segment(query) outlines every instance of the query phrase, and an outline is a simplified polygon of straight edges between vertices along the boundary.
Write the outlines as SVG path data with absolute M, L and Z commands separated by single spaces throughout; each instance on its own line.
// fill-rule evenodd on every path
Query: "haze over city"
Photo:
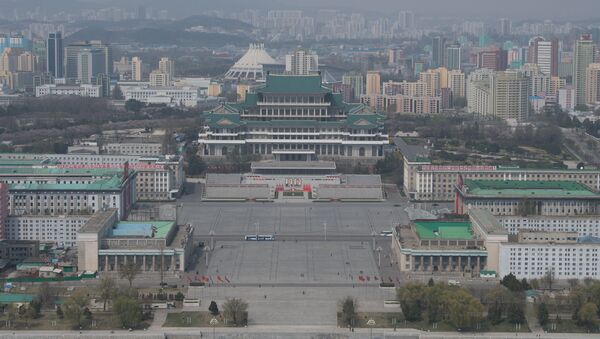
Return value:
M 194 1 L 190 0 L 2 0 L 0 7 L 0 338 L 70 338 L 229 339 L 402 338 L 597 338 L 600 328 L 600 1 L 478 0 L 319 0 Z

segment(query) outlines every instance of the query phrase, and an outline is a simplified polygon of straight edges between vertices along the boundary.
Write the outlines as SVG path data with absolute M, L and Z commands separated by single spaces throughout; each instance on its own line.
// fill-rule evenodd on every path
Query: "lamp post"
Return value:
M 324 230 L 324 240 L 327 241 L 327 222 L 325 221 L 323 222 Z
M 381 254 L 382 248 L 380 245 L 379 248 L 378 246 L 376 250 L 378 253 L 378 267 L 381 268 Z
M 373 337 L 372 332 L 373 332 L 373 328 L 376 324 L 374 320 L 375 319 L 369 319 L 366 324 L 370 327 L 370 339 L 374 338 Z
M 213 327 L 213 339 L 217 338 L 216 337 L 215 330 L 216 325 L 218 324 L 218 320 L 215 318 L 213 318 L 211 319 L 209 324 Z

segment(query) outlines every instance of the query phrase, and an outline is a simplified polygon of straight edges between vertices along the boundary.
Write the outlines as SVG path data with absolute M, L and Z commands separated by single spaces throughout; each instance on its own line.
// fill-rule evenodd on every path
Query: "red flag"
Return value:
M 221 277 L 222 276 L 218 275 L 217 278 L 219 281 L 220 282 L 224 282 Z
M 362 275 L 361 275 L 360 274 L 358 278 L 361 282 L 366 280 L 364 278 Z

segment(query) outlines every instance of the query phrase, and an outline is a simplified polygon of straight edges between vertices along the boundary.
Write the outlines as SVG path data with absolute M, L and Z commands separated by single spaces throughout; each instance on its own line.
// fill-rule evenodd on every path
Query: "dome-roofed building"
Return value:
M 265 73 L 263 69 L 263 65 L 270 64 L 278 64 L 264 49 L 264 44 L 260 43 L 261 44 L 250 44 L 248 51 L 231 67 L 225 75 L 225 79 L 235 79 L 258 80 L 264 79 Z

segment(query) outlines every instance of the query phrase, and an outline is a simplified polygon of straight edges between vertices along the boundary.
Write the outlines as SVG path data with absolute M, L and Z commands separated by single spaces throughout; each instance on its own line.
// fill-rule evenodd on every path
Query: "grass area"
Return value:
M 0 330 L 71 330 L 75 328 L 70 322 L 65 319 L 59 319 L 54 311 L 43 312 L 41 317 L 36 319 L 24 320 L 19 319 L 13 322 L 10 328 L 6 327 L 7 316 L 5 315 L 0 316 Z M 93 322 L 87 321 L 84 327 L 85 330 L 115 330 L 120 329 L 114 323 L 112 313 L 106 312 L 96 312 L 92 311 L 92 318 Z M 142 328 L 146 328 L 150 326 L 150 321 L 145 321 L 141 327 Z
M 548 332 L 563 333 L 599 333 L 600 329 L 598 328 L 591 329 L 578 325 L 577 322 L 571 319 L 563 319 L 559 320 L 549 320 L 548 324 L 543 326 L 544 330 Z M 555 327 L 554 329 L 553 324 L 556 324 Z
M 161 326 L 166 327 L 212 327 L 209 322 L 215 317 L 218 321 L 217 327 L 228 327 L 230 326 L 225 320 L 222 315 L 213 316 L 208 312 L 181 312 L 177 313 L 170 313 L 168 314 L 164 324 Z
M 434 325 L 425 320 L 416 322 L 405 321 L 401 312 L 360 312 L 356 314 L 358 322 L 355 327 L 360 328 L 368 328 L 367 322 L 372 318 L 375 322 L 375 327 L 380 328 L 394 328 L 394 324 L 398 328 L 409 328 L 422 330 L 424 331 L 453 332 L 458 330 L 453 325 L 445 321 L 440 322 L 436 324 L 434 329 Z M 505 321 L 498 324 L 491 324 L 484 320 L 481 324 L 481 328 L 480 332 L 515 332 L 515 325 Z M 522 324 L 520 329 L 518 332 L 522 333 L 531 332 L 527 324 Z M 341 321 L 341 313 L 338 311 L 337 318 L 338 326 L 342 326 Z

